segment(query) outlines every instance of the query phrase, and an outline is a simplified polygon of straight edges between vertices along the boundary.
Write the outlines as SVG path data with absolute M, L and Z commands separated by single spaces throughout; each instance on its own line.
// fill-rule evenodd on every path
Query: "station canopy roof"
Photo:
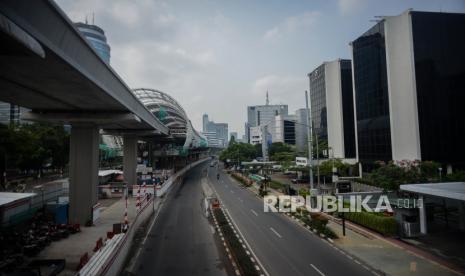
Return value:
M 463 201 L 465 201 L 465 182 L 446 182 L 442 183 L 436 183 L 414 184 L 406 184 L 400 186 L 400 190 L 425 195 L 427 195 L 452 199 Z
M 24 193 L 6 192 L 0 192 L 0 206 L 6 205 L 16 201 L 19 200 L 25 199 L 31 197 L 35 195 L 35 193 Z

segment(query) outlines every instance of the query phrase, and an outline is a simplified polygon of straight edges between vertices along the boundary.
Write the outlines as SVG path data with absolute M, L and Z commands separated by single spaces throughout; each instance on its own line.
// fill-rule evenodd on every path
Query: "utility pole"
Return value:
M 261 126 L 262 144 L 262 153 L 263 161 L 267 162 L 269 158 L 268 153 L 267 129 L 267 124 Z
M 317 167 L 317 187 L 320 187 L 320 168 L 319 145 L 319 141 L 318 139 L 320 130 L 321 129 L 317 128 L 316 135 L 315 134 L 316 149 Z
M 309 170 L 310 191 L 311 192 L 312 192 L 314 188 L 313 177 L 313 155 L 312 157 L 313 149 L 313 144 L 312 146 L 313 140 L 313 131 L 311 113 L 311 106 L 309 106 L 309 98 L 308 93 L 309 92 L 305 91 L 305 98 L 307 114 L 307 132 L 308 140 L 307 138 L 308 144 L 308 150 Z

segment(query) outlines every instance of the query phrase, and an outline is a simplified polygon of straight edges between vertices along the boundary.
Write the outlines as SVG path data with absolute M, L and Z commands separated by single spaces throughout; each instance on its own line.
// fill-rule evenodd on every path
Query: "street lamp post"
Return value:
M 309 172 L 310 192 L 312 192 L 314 188 L 313 177 L 313 158 L 312 154 L 313 152 L 313 148 L 312 144 L 313 140 L 312 136 L 313 134 L 311 116 L 311 107 L 309 104 L 309 98 L 308 93 L 309 92 L 305 91 L 307 118 L 307 123 L 308 149 L 309 170 Z

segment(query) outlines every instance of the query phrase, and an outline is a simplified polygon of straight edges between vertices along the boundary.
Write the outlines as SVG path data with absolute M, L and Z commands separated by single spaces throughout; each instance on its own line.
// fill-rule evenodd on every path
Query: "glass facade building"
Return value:
M 271 142 L 280 142 L 285 143 L 291 145 L 296 145 L 296 115 L 278 115 L 273 118 L 271 122 L 267 125 L 267 129 L 271 136 Z
M 359 161 L 368 165 L 377 160 L 431 160 L 461 168 L 465 167 L 465 144 L 461 141 L 465 131 L 465 75 L 465 14 L 406 11 L 398 16 L 385 17 L 368 31 L 351 43 L 353 60 L 357 136 Z
M 310 86 L 311 108 L 312 118 L 313 132 L 317 135 L 319 140 L 327 140 L 328 136 L 327 129 L 327 114 L 326 93 L 325 70 L 325 64 L 323 64 L 309 74 L 310 82 Z
M 3 124 L 7 125 L 11 123 L 16 123 L 14 124 L 22 123 L 26 123 L 26 121 L 21 120 L 21 113 L 24 113 L 29 111 L 29 109 L 5 102 L 0 102 L 0 123 Z
M 109 64 L 110 62 L 110 47 L 108 43 L 107 44 L 107 39 L 103 30 L 98 26 L 79 22 L 74 24 L 83 35 L 90 43 L 104 61 Z
M 247 106 L 247 121 L 245 127 L 245 132 L 248 139 L 247 143 L 251 143 L 250 138 L 250 128 L 270 123 L 274 118 L 275 116 L 280 115 L 288 115 L 288 105 L 272 105 L 266 104 L 268 105 Z
M 312 119 L 313 131 L 318 136 L 318 140 L 326 143 L 333 151 L 334 156 L 338 158 L 351 159 L 356 159 L 356 154 L 353 97 L 351 60 L 338 59 L 334 61 L 324 63 L 309 74 Z
M 373 27 L 356 40 L 352 42 L 354 75 L 354 88 L 356 92 L 355 102 L 356 106 L 357 128 L 358 152 L 359 160 L 370 163 L 379 160 L 387 161 L 392 159 L 390 129 L 387 76 L 386 65 L 386 54 L 385 43 L 384 22 L 380 22 Z
M 341 85 L 342 107 L 343 126 L 344 140 L 344 154 L 346 158 L 355 158 L 356 156 L 355 134 L 354 105 L 353 97 L 352 76 L 352 66 L 350 60 L 340 60 L 341 80 Z
M 465 14 L 453 14 L 422 12 L 411 12 L 413 36 L 413 48 L 415 65 L 416 94 L 417 92 L 420 143 L 422 158 L 426 160 L 434 160 L 446 163 L 460 164 L 465 167 L 465 144 L 463 140 L 465 132 Z

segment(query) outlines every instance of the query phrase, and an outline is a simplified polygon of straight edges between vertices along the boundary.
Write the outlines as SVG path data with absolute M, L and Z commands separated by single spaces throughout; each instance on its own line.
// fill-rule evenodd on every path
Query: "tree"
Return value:
M 230 140 L 229 144 L 233 144 L 236 143 L 235 138 L 234 136 L 230 136 Z
M 269 149 L 269 152 L 270 160 L 274 161 L 285 162 L 295 161 L 296 154 L 294 148 L 290 145 L 280 142 L 274 142 L 276 143 L 272 143 Z
M 269 155 L 271 156 L 277 153 L 288 153 L 293 152 L 293 150 L 291 146 L 287 144 L 280 142 L 274 142 L 276 143 L 272 143 L 269 148 Z
M 234 162 L 249 161 L 256 158 L 257 157 L 255 148 L 253 145 L 246 143 L 230 143 L 228 147 L 224 150 L 221 153 L 219 159 L 226 162 L 229 158 L 231 162 Z
M 383 188 L 384 190 L 397 191 L 402 184 L 420 183 L 429 182 L 435 182 L 439 180 L 438 169 L 440 167 L 439 163 L 431 161 L 421 161 L 417 160 L 413 161 L 405 160 L 395 162 L 391 161 L 387 163 L 381 162 L 376 163 L 377 167 L 369 174 L 367 178 L 373 185 Z
M 46 124 L 12 124 L 8 126 L 0 126 L 0 170 L 2 175 L 6 168 L 13 169 L 41 171 L 44 167 L 63 168 L 68 163 L 69 145 L 69 134 L 65 132 L 62 126 L 53 126 Z
M 351 166 L 352 165 L 343 162 L 339 159 L 336 159 L 332 160 L 327 160 L 320 163 L 320 175 L 325 176 L 331 176 L 332 174 L 332 170 L 333 166 L 336 168 L 340 176 L 344 176 L 348 175 L 348 171 Z
M 269 158 L 273 161 L 284 162 L 290 162 L 295 160 L 296 156 L 297 155 L 293 152 L 279 152 L 274 154 Z

